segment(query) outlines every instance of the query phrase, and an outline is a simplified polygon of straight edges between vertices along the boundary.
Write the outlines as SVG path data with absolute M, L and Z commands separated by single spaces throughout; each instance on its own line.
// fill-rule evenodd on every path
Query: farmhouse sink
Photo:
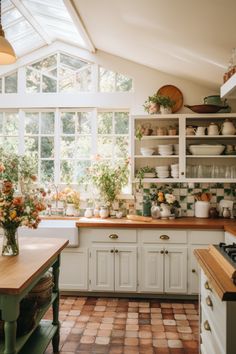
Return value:
M 73 220 L 42 220 L 39 224 L 38 229 L 32 229 L 25 227 L 19 227 L 18 232 L 19 238 L 20 236 L 29 237 L 34 237 L 34 236 L 38 237 L 61 238 L 68 239 L 69 241 L 68 247 L 77 247 L 79 244 L 79 239 L 78 230 L 76 226 L 76 222 Z

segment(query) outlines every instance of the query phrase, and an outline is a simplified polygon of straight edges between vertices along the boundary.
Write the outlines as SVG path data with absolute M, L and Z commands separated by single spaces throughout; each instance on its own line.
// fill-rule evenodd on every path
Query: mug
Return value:
M 186 129 L 186 135 L 194 135 L 195 133 L 195 128 L 192 126 L 187 126 Z
M 197 127 L 197 128 L 195 132 L 195 135 L 200 136 L 206 135 L 205 134 L 205 132 L 206 128 L 201 126 Z

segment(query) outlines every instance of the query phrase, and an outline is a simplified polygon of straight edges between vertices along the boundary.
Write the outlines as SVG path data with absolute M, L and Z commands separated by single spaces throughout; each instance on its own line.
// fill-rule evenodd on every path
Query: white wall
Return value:
M 194 105 L 195 104 L 202 104 L 205 96 L 219 94 L 219 92 L 214 91 L 193 82 L 176 77 L 156 70 L 98 50 L 94 55 L 88 52 L 64 43 L 56 42 L 50 46 L 40 49 L 17 61 L 17 63 L 7 68 L 0 67 L 0 75 L 7 71 L 20 68 L 28 63 L 59 50 L 65 51 L 73 55 L 77 55 L 104 67 L 131 76 L 134 80 L 134 88 L 135 92 L 133 94 L 121 93 L 109 93 L 104 94 L 96 92 L 95 93 L 79 94 L 23 94 L 22 89 L 19 95 L 10 94 L 0 95 L 0 108 L 18 107 L 22 108 L 33 107 L 89 107 L 112 108 L 110 107 L 123 108 L 129 108 L 132 114 L 144 114 L 143 104 L 149 95 L 153 95 L 161 86 L 169 84 L 177 86 L 182 91 L 184 98 L 184 104 Z M 183 107 L 180 112 L 192 112 L 188 109 Z M 236 102 L 232 102 L 234 106 L 236 112 Z

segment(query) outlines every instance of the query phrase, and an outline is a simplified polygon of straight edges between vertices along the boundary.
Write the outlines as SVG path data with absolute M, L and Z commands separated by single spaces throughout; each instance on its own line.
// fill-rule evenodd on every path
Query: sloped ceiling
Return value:
M 235 28 L 236 6 L 236 0 L 98 0 L 74 0 L 75 5 L 95 47 L 99 49 L 156 69 L 194 81 L 212 89 L 218 89 L 222 83 L 224 73 L 227 67 L 232 48 L 236 47 L 236 32 Z

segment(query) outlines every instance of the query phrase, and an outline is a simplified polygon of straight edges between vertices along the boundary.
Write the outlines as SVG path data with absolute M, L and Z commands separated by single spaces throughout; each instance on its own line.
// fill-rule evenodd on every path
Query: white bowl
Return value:
M 155 168 L 157 172 L 159 172 L 164 171 L 162 172 L 167 171 L 169 170 L 169 165 L 165 165 L 167 166 L 158 166 Z
M 148 148 L 141 148 L 140 150 L 142 155 L 145 156 L 149 156 L 154 155 L 152 154 L 156 151 L 154 149 Z
M 190 152 L 194 155 L 219 155 L 224 151 L 225 147 L 224 145 L 213 145 L 202 144 L 198 145 L 190 145 L 189 148 Z

